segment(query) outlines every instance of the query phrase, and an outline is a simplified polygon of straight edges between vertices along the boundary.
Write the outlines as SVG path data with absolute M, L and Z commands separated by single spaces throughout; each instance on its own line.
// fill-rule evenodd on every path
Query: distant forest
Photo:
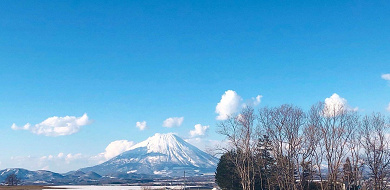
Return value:
M 350 189 L 372 189 L 377 190 L 388 189 L 387 183 L 390 172 L 389 168 L 390 160 L 390 151 L 389 147 L 390 137 L 388 131 L 390 119 L 379 112 L 368 115 L 362 115 L 358 112 L 342 104 L 328 105 L 320 101 L 311 107 L 307 112 L 293 105 L 282 105 L 278 107 L 266 107 L 256 110 L 250 107 L 245 107 L 241 112 L 218 124 L 218 133 L 225 136 L 230 144 L 229 148 L 224 150 L 216 171 L 216 182 L 221 189 L 242 190 L 257 190 L 261 189 L 278 190 L 299 190 L 316 189 L 327 190 Z

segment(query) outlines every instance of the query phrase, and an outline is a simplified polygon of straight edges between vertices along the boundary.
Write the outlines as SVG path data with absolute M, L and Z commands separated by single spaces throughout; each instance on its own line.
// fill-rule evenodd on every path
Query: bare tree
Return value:
M 320 181 L 320 185 L 322 190 L 326 188 L 323 186 L 324 182 L 324 176 L 321 174 L 323 173 L 322 169 L 322 165 L 325 158 L 325 150 L 323 144 L 323 135 L 321 130 L 319 126 L 321 125 L 322 117 L 321 113 L 323 108 L 323 107 L 322 103 L 318 103 L 314 105 L 313 105 L 309 111 L 308 114 L 308 118 L 306 131 L 305 135 L 308 140 L 311 141 L 313 151 L 312 152 L 312 157 L 310 157 L 313 164 L 313 169 L 316 170 L 316 173 Z
M 300 158 L 299 156 L 302 143 L 302 128 L 305 122 L 305 113 L 301 109 L 291 105 L 283 105 L 276 108 L 264 108 L 259 110 L 259 122 L 261 127 L 269 137 L 273 145 L 273 151 L 275 159 L 277 163 L 277 178 L 279 189 L 298 189 L 296 182 L 297 172 L 299 172 Z
M 259 122 L 262 129 L 268 135 L 270 140 L 272 144 L 273 155 L 276 161 L 276 168 L 275 173 L 277 185 L 281 190 L 287 186 L 286 182 L 285 163 L 284 152 L 284 148 L 285 136 L 283 132 L 283 126 L 277 124 L 277 112 L 276 108 L 271 108 L 265 107 L 259 110 Z
M 328 183 L 327 189 L 328 188 L 334 189 L 338 188 L 341 184 L 339 180 L 339 173 L 342 162 L 349 151 L 347 145 L 351 137 L 354 127 L 358 125 L 358 119 L 357 114 L 353 111 L 349 110 L 345 105 L 339 104 L 330 106 L 320 102 L 319 107 L 322 111 L 318 112 L 319 123 L 318 121 L 317 126 L 320 130 L 322 138 L 322 145 L 324 146 L 325 154 L 325 160 L 327 161 L 328 173 L 327 179 Z
M 386 179 L 389 174 L 390 154 L 388 137 L 386 137 L 386 133 L 389 126 L 386 123 L 385 117 L 380 114 L 381 113 L 377 113 L 370 116 L 365 116 L 362 121 L 362 145 L 365 151 L 365 163 L 370 171 L 370 177 L 372 180 L 371 186 L 376 190 L 386 189 Z
M 230 158 L 241 182 L 242 190 L 262 189 L 299 190 L 321 187 L 321 190 L 335 190 L 341 188 L 343 182 L 347 184 L 347 188 L 354 189 L 362 186 L 363 176 L 363 167 L 367 166 L 370 172 L 370 188 L 380 190 L 387 188 L 386 182 L 389 178 L 390 170 L 390 140 L 388 134 L 390 118 L 386 118 L 378 113 L 362 118 L 354 111 L 342 104 L 334 105 L 327 105 L 322 102 L 318 102 L 306 113 L 299 108 L 291 105 L 283 105 L 276 107 L 259 109 L 258 115 L 254 114 L 253 108 L 247 107 L 243 109 L 241 113 L 218 124 L 219 133 L 225 136 L 231 144 L 231 150 L 235 156 Z M 320 183 L 314 183 L 314 178 L 320 179 Z M 316 186 L 309 187 L 310 182 Z
M 352 183 L 354 179 L 353 178 L 353 170 L 352 165 L 350 161 L 349 157 L 347 157 L 343 166 L 343 179 L 345 186 L 347 190 L 350 190 L 351 186 Z
M 320 134 L 318 129 L 312 125 L 310 124 L 309 119 L 303 130 L 303 135 L 302 146 L 300 149 L 301 160 L 302 170 L 300 180 L 302 189 L 306 189 L 309 188 L 309 184 L 314 181 L 313 180 L 316 172 L 317 166 L 317 162 L 320 162 L 322 157 L 321 150 L 317 148 L 320 147 L 319 144 L 321 139 L 319 135 Z M 317 153 L 316 155 L 317 151 L 319 151 L 318 154 Z M 305 183 L 307 184 L 302 184 Z
M 217 132 L 227 137 L 232 146 L 232 148 L 236 153 L 237 157 L 231 158 L 236 168 L 238 174 L 241 180 L 241 183 L 243 190 L 254 190 L 255 179 L 254 174 L 255 174 L 254 157 L 254 153 L 256 149 L 258 141 L 258 135 L 255 123 L 256 118 L 254 112 L 253 108 L 249 107 L 245 107 L 239 115 L 230 117 L 225 121 L 219 123 Z
M 352 178 L 350 182 L 349 187 L 354 189 L 362 185 L 363 175 L 363 171 L 364 161 L 362 157 L 362 146 L 361 139 L 362 139 L 361 135 L 361 131 L 360 118 L 359 119 L 359 124 L 356 125 L 354 130 L 352 132 L 350 140 L 348 144 L 348 147 L 350 152 L 349 157 L 350 155 L 350 160 L 352 172 L 350 178 Z

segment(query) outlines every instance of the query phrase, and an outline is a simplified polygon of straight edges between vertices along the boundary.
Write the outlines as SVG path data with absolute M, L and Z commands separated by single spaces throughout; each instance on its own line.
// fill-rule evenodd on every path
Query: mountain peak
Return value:
M 176 136 L 175 133 L 156 133 L 151 137 L 175 137 Z
M 177 147 L 182 145 L 180 144 L 186 143 L 184 140 L 172 133 L 163 134 L 157 133 L 154 136 L 150 137 L 144 141 L 141 142 L 131 147 L 130 150 L 133 150 L 142 147 L 146 147 L 148 151 L 148 153 L 153 152 L 163 153 L 167 153 L 168 150 L 172 148 L 179 148 Z
M 151 174 L 169 175 L 175 173 L 183 172 L 180 170 L 186 170 L 199 171 L 194 173 L 195 176 L 200 171 L 214 172 L 218 161 L 218 159 L 200 150 L 182 139 L 173 133 L 161 134 L 156 132 L 156 134 L 133 146 L 127 151 L 102 164 L 89 168 L 84 169 L 83 171 L 94 171 L 102 175 L 119 172 L 126 173 Z
M 159 133 L 157 133 L 147 139 L 146 141 L 152 142 L 159 141 L 166 141 L 164 142 L 171 141 L 176 141 L 181 138 L 176 135 L 177 134 L 171 133 L 167 133 L 163 134 Z

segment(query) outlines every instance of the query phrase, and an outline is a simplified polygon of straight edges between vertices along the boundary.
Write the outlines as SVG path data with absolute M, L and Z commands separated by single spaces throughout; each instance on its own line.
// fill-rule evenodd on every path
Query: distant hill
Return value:
M 11 169 L 0 170 L 0 182 L 4 182 L 7 176 L 14 173 L 20 179 L 22 183 L 35 184 L 48 184 L 60 181 L 64 178 L 64 176 L 60 174 L 54 172 L 43 170 L 34 171 L 30 171 L 25 169 L 17 168 L 9 168 Z

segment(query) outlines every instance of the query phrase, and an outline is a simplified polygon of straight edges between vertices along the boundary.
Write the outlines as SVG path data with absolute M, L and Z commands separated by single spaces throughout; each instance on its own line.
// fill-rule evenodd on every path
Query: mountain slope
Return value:
M 16 174 L 18 178 L 19 179 L 20 179 L 23 184 L 27 183 L 29 184 L 33 183 L 40 184 L 53 183 L 53 181 L 56 181 L 60 179 L 64 179 L 62 175 L 54 172 L 42 170 L 34 171 L 30 171 L 25 169 L 17 168 L 10 168 L 8 169 L 0 170 L 0 182 L 3 182 L 9 174 Z
M 214 173 L 218 160 L 218 159 L 200 150 L 172 133 L 168 134 L 160 134 L 158 133 L 142 142 L 135 145 L 129 150 L 113 158 L 102 164 L 87 168 L 79 169 L 84 172 L 93 171 L 101 175 L 108 175 L 117 173 L 157 175 L 168 176 L 181 176 L 185 170 L 187 175 L 201 175 L 205 173 Z

